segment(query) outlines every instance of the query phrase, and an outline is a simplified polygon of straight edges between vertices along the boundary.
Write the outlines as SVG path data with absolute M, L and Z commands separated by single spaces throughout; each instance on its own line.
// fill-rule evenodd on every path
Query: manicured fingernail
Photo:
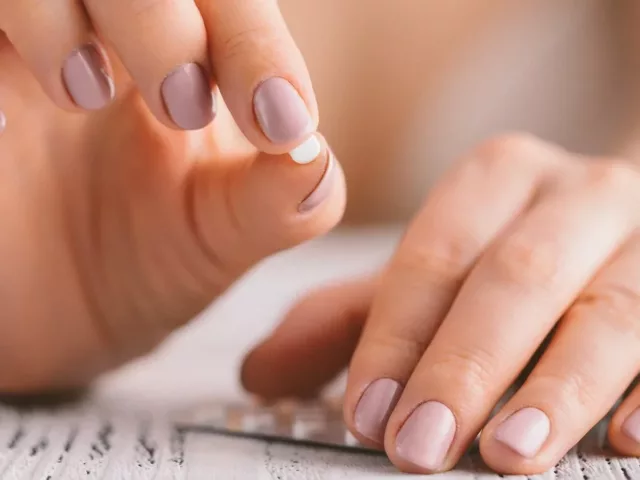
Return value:
M 368 386 L 357 405 L 354 416 L 354 421 L 355 427 L 359 434 L 369 439 L 379 443 L 383 443 L 386 425 L 390 415 L 401 393 L 402 388 L 400 384 L 394 380 L 385 378 L 374 381 Z
M 196 63 L 181 65 L 164 79 L 161 89 L 165 105 L 170 116 L 177 126 L 185 130 L 197 130 L 203 128 L 213 121 L 215 114 L 215 103 L 210 83 L 204 69 Z
M 637 443 L 640 443 L 640 409 L 637 409 L 626 419 L 622 426 L 622 430 L 626 435 Z
M 6 118 L 3 112 L 1 110 L 0 113 L 0 133 L 1 135 L 6 127 Z
M 337 169 L 335 157 L 330 150 L 326 169 L 321 179 L 313 191 L 302 201 L 298 207 L 298 211 L 301 213 L 306 213 L 314 209 L 324 202 L 331 194 L 335 182 Z
M 254 94 L 254 109 L 259 124 L 267 138 L 276 144 L 285 144 L 300 141 L 313 131 L 313 122 L 306 105 L 296 89 L 284 78 L 276 77 L 267 80 L 259 85 Z
M 398 434 L 396 441 L 396 454 L 406 461 L 430 471 L 435 471 L 441 468 L 454 437 L 456 428 L 455 418 L 450 409 L 440 402 L 431 401 L 421 405 L 414 410 Z
M 62 71 L 62 76 L 68 92 L 78 107 L 88 110 L 97 110 L 105 107 L 111 102 L 114 96 L 114 84 L 107 72 L 103 57 L 94 45 L 86 45 L 72 52 L 65 60 Z
M 550 432 L 550 421 L 546 414 L 537 408 L 528 407 L 520 410 L 508 417 L 502 424 L 498 426 L 495 432 L 495 439 L 506 445 L 517 453 L 526 458 L 531 458 L 535 456 L 547 439 Z

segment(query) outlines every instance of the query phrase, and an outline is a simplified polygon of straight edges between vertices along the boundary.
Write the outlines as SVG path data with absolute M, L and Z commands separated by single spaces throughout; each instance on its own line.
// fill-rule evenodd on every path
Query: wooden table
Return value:
M 88 398 L 78 404 L 63 408 L 24 411 L 5 406 L 0 408 L 0 479 L 158 479 L 321 480 L 403 478 L 384 457 L 182 431 L 171 425 L 172 412 L 208 402 L 234 401 L 243 397 L 237 382 L 237 370 L 242 353 L 278 320 L 293 300 L 311 287 L 338 278 L 373 270 L 388 257 L 398 237 L 398 229 L 384 229 L 352 232 L 344 231 L 272 259 L 253 272 L 201 317 L 173 337 L 154 353 L 102 379 Z M 534 479 L 640 479 L 640 463 L 635 459 L 609 458 L 601 446 L 605 430 L 598 428 L 584 440 L 580 448 L 566 457 L 556 469 Z M 483 469 L 476 453 L 466 457 L 455 472 L 429 477 L 436 479 L 494 479 L 499 478 Z M 334 391 L 341 388 L 342 379 L 333 386 Z

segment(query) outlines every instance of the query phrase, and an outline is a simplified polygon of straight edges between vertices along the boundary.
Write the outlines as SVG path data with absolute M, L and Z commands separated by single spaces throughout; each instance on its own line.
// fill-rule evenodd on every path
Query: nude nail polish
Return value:
M 215 102 L 210 83 L 204 69 L 197 64 L 191 63 L 180 66 L 168 75 L 162 83 L 161 90 L 165 106 L 171 118 L 177 126 L 185 130 L 197 130 L 203 128 L 213 121 L 215 114 Z
M 0 111 L 0 134 L 2 134 L 6 127 L 6 117 L 2 111 Z
M 329 157 L 325 171 L 321 179 L 312 192 L 302 201 L 298 207 L 298 212 L 304 214 L 316 208 L 326 200 L 331 194 L 337 175 L 337 167 L 334 155 L 329 151 Z
M 640 409 L 637 409 L 626 419 L 622 426 L 622 432 L 626 435 L 631 439 L 640 444 Z
M 384 439 L 384 434 L 387 422 L 395 405 L 399 399 L 402 389 L 401 385 L 395 380 L 385 378 L 374 381 L 368 386 L 357 405 L 354 416 L 354 421 L 355 427 L 359 434 L 375 442 L 382 444 Z
M 67 90 L 75 104 L 81 108 L 88 110 L 97 110 L 105 107 L 113 100 L 115 90 L 113 81 L 107 73 L 103 57 L 96 47 L 92 45 L 85 45 L 73 51 L 65 60 L 62 71 L 62 77 Z
M 411 414 L 398 434 L 396 441 L 396 452 L 398 456 L 406 461 L 429 471 L 437 471 L 442 467 L 454 438 L 456 427 L 455 417 L 449 408 L 440 402 L 430 401 L 417 407 Z
M 273 77 L 261 83 L 256 90 L 254 96 L 254 109 L 257 120 L 265 136 L 275 144 L 286 144 L 302 140 L 313 132 L 313 122 L 306 105 L 296 89 L 285 78 Z
M 494 435 L 495 439 L 507 446 L 520 455 L 526 458 L 532 458 L 537 454 L 549 436 L 550 430 L 550 421 L 546 414 L 537 408 L 528 407 L 515 412 L 496 428 Z

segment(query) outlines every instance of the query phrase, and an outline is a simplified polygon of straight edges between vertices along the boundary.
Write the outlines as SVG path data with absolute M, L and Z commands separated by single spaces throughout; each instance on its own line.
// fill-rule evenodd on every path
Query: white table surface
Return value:
M 171 338 L 154 353 L 100 380 L 89 398 L 77 405 L 51 410 L 19 411 L 7 406 L 0 408 L 0 478 L 5 479 L 162 479 L 317 480 L 403 478 L 384 457 L 205 434 L 178 431 L 171 424 L 171 412 L 208 402 L 235 401 L 243 397 L 236 378 L 239 362 L 246 349 L 269 330 L 296 297 L 312 287 L 339 278 L 375 270 L 390 254 L 398 238 L 399 229 L 344 231 L 269 260 L 249 275 L 198 319 Z M 599 428 L 584 440 L 579 450 L 568 455 L 555 470 L 534 479 L 640 479 L 640 463 L 635 459 L 608 458 L 601 448 L 604 430 Z M 429 477 L 436 479 L 495 479 L 499 477 L 484 470 L 477 455 L 466 456 L 455 472 Z M 339 380 L 333 389 L 341 388 Z

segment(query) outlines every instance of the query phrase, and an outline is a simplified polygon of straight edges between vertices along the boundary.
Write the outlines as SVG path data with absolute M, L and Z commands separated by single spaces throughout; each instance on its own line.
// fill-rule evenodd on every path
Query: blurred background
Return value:
M 418 207 L 426 191 L 454 159 L 480 141 L 503 131 L 525 130 L 577 152 L 597 154 L 616 153 L 633 127 L 636 102 L 634 96 L 636 44 L 632 37 L 640 11 L 637 0 L 472 0 L 329 0 L 317 1 L 279 0 L 287 20 L 307 60 L 320 103 L 321 126 L 341 160 L 348 177 L 349 204 L 346 222 L 352 224 L 406 220 Z

